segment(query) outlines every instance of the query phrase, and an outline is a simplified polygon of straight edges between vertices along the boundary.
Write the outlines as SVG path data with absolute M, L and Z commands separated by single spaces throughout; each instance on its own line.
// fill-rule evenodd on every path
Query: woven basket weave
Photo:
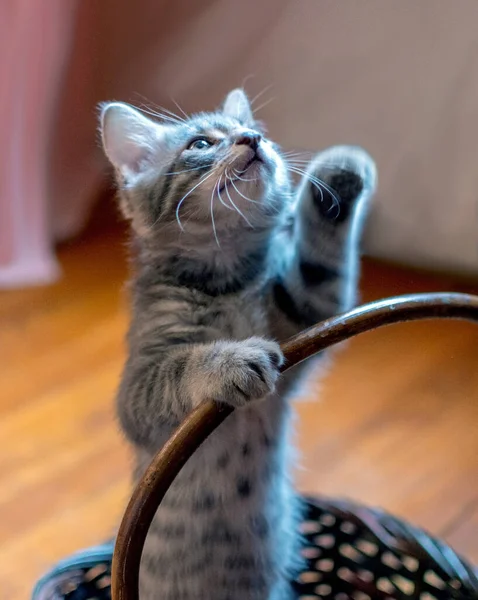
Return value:
M 381 599 L 411 600 L 478 599 L 478 583 L 477 572 L 444 543 L 431 537 L 426 533 L 382 511 L 372 509 L 346 501 L 309 499 L 307 519 L 302 525 L 308 543 L 304 549 L 309 565 L 309 570 L 303 572 L 295 586 L 299 598 L 306 600 L 321 598 L 340 600 L 350 598 L 358 600 Z
M 342 500 L 307 498 L 305 514 L 301 529 L 305 542 L 302 551 L 308 565 L 297 581 L 291 582 L 298 599 L 363 600 L 478 600 L 478 572 L 448 546 L 419 529 L 382 511 Z M 138 576 L 142 549 L 150 524 L 163 497 L 180 469 L 209 434 L 231 413 L 232 409 L 210 402 L 200 407 L 189 416 L 154 459 L 134 492 L 126 511 L 118 533 L 113 559 L 103 556 L 101 561 L 84 562 L 69 574 L 63 570 L 55 585 L 49 581 L 51 594 L 36 593 L 36 600 L 138 600 Z M 348 313 L 326 321 L 300 334 L 281 346 L 287 361 L 285 369 L 330 346 L 362 332 L 393 323 L 426 318 L 458 318 L 478 322 L 478 297 L 462 294 L 424 294 L 394 298 L 362 306 Z
M 291 582 L 298 600 L 316 600 L 323 597 L 332 600 L 365 600 L 376 599 L 469 600 L 478 598 L 478 580 L 476 571 L 445 544 L 431 537 L 423 531 L 380 511 L 343 501 L 308 498 L 301 530 L 305 541 L 302 552 L 307 564 L 297 581 Z M 49 593 L 37 595 L 40 600 L 111 600 L 111 559 L 113 547 L 111 543 L 108 557 L 94 558 L 80 568 L 71 568 L 49 586 Z

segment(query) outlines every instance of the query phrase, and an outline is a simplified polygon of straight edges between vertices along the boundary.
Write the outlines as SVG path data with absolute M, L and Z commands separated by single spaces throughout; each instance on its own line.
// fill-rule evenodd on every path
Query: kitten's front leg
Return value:
M 367 153 L 359 148 L 340 146 L 331 148 L 319 154 L 310 164 L 299 189 L 297 210 L 289 252 L 283 271 L 279 273 L 272 290 L 271 322 L 277 339 L 281 339 L 317 322 L 353 307 L 356 301 L 358 273 L 359 244 L 367 206 L 376 186 L 376 171 L 374 162 Z
M 274 390 L 283 358 L 280 348 L 277 343 L 258 337 L 253 337 L 240 341 L 220 341 L 204 344 L 192 344 L 173 346 L 159 354 L 152 361 L 150 355 L 139 352 L 130 356 L 119 392 L 119 415 L 123 428 L 133 442 L 144 447 L 157 446 L 158 431 L 164 431 L 165 425 L 176 423 L 194 408 L 206 400 L 214 400 L 239 408 L 254 400 L 259 400 Z
M 243 406 L 253 400 L 258 400 L 274 390 L 275 385 L 283 359 L 280 347 L 274 342 L 257 337 L 253 337 L 242 341 L 219 341 L 206 348 L 200 347 L 194 348 L 188 360 L 189 370 L 186 369 L 181 382 L 182 393 L 190 398 L 193 406 L 197 406 L 206 399 L 210 399 L 228 404 L 236 408 Z

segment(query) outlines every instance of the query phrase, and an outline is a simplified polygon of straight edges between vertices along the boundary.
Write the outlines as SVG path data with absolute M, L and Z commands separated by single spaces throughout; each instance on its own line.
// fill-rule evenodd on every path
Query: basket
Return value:
M 300 526 L 304 541 L 301 551 L 306 561 L 306 567 L 297 580 L 291 583 L 298 599 L 363 600 L 434 600 L 478 600 L 478 571 L 443 542 L 417 528 L 382 511 L 343 500 L 304 498 L 304 519 Z M 183 465 L 210 433 L 232 412 L 231 408 L 209 402 L 199 407 L 182 424 L 153 460 L 134 492 L 124 515 L 113 552 L 113 542 L 81 553 L 59 564 L 57 568 L 40 581 L 34 592 L 35 600 L 138 600 L 138 581 L 141 553 L 150 524 L 164 495 Z M 464 294 L 443 293 L 402 296 L 368 304 L 323 322 L 301 333 L 281 346 L 287 361 L 284 370 L 328 347 L 363 332 L 388 324 L 427 318 L 458 318 L 478 322 L 478 297 Z

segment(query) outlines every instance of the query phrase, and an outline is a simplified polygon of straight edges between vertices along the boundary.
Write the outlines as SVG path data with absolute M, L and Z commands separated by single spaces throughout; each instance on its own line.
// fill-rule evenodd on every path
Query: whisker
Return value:
M 287 153 L 282 153 L 282 156 L 288 160 L 292 160 L 309 161 L 312 159 L 312 155 L 306 156 L 300 153 L 291 153 L 285 154 Z
M 317 188 L 320 193 L 320 202 L 323 203 L 324 201 L 324 196 L 322 186 L 317 182 L 309 177 L 309 175 L 303 174 L 303 175 L 307 177 L 312 184 Z M 297 173 L 298 173 L 298 171 L 294 171 Z
M 239 172 L 235 170 L 233 170 L 233 173 L 236 178 L 241 181 L 246 182 L 257 181 L 257 178 L 242 178 L 239 176 Z
M 241 86 L 242 89 L 245 89 L 246 85 L 249 80 L 254 78 L 256 75 L 253 73 L 249 73 L 251 74 L 246 75 L 242 81 Z
M 187 225 L 191 220 L 192 218 L 200 213 L 201 212 L 194 208 L 186 212 L 186 210 L 183 211 L 183 216 L 182 220 L 185 224 L 184 226 L 184 230 L 186 229 Z M 183 218 L 186 217 L 186 219 Z
M 237 212 L 252 229 L 254 229 L 253 225 L 250 222 L 233 201 L 228 189 L 227 184 L 226 186 L 226 193 L 231 204 L 235 209 Z M 227 177 L 228 177 L 227 173 L 227 169 L 225 172 L 226 176 Z
M 183 109 L 179 104 L 174 98 L 171 98 L 172 101 L 185 118 L 185 119 L 189 119 L 190 118 L 189 116 Z
M 205 176 L 194 186 L 185 194 L 178 204 L 177 208 L 176 209 L 176 219 L 179 225 L 181 230 L 184 231 L 179 215 L 180 208 L 185 199 L 196 189 L 210 177 L 214 174 L 211 172 Z
M 289 155 L 282 155 L 283 159 L 287 162 L 296 162 L 302 164 L 308 164 L 311 162 L 311 158 L 300 158 L 299 156 Z
M 180 122 L 184 122 L 187 120 L 185 119 L 176 113 L 164 107 L 158 107 L 164 115 L 165 114 L 166 114 Z
M 273 85 L 272 83 L 263 88 L 260 92 L 253 97 L 250 101 L 251 106 L 253 106 L 256 101 L 274 86 Z
M 159 116 L 164 118 L 165 116 L 169 115 L 171 120 L 173 119 L 179 122 L 183 122 L 186 120 L 181 117 L 170 110 L 150 100 L 149 98 L 138 92 L 135 92 L 135 95 L 142 99 L 143 102 L 141 106 L 143 107 L 144 112 L 152 111 L 147 114 L 151 114 L 153 116 Z M 158 109 L 163 112 L 154 111 Z M 187 119 L 188 118 L 186 114 Z
M 328 184 L 309 173 L 301 169 L 294 167 L 289 167 L 289 170 L 298 174 L 302 175 L 308 179 L 316 188 L 320 190 L 321 194 L 321 201 L 325 200 L 324 199 L 322 190 L 325 189 L 330 194 L 333 199 L 337 209 L 340 209 L 340 202 L 334 191 Z
M 313 153 L 311 153 L 306 158 L 303 153 L 293 153 L 281 152 L 282 156 L 288 164 L 299 166 L 307 166 L 312 162 Z M 329 169 L 337 169 L 338 167 L 337 163 L 324 162 L 320 162 L 320 166 Z
M 291 159 L 287 158 L 286 162 L 289 164 L 293 165 L 302 166 L 307 166 L 312 163 L 311 162 L 310 160 L 303 160 Z M 335 169 L 340 169 L 337 164 L 329 163 L 320 163 L 320 167 L 321 167 L 332 170 Z
M 219 178 L 215 184 L 212 191 L 211 196 L 210 209 L 212 225 L 213 231 L 217 246 L 220 248 L 220 244 L 218 238 L 215 224 L 214 215 L 214 194 L 219 182 Z
M 219 179 L 218 190 L 218 197 L 222 205 L 229 210 L 233 210 L 233 208 L 225 203 L 221 195 L 220 185 L 221 179 L 222 181 L 223 174 L 221 174 Z M 227 193 L 227 173 L 225 173 L 225 187 Z
M 173 118 L 174 118 L 179 121 L 183 122 L 187 119 L 185 119 L 176 113 L 171 110 L 164 107 L 156 104 L 154 103 L 149 103 L 153 106 L 149 107 L 153 110 L 154 109 L 158 109 L 162 112 L 160 113 L 165 113 Z
M 256 204 L 260 204 L 260 203 L 247 197 L 243 194 L 240 191 L 235 184 L 233 179 L 229 177 L 229 179 L 236 192 L 243 198 L 249 202 Z
M 289 156 L 287 157 L 294 156 L 298 156 L 311 157 L 314 153 L 310 151 L 302 151 L 293 150 L 289 151 L 283 151 L 282 154 L 284 156 Z
M 169 115 L 145 108 L 144 106 L 140 106 L 136 107 L 142 112 L 151 116 L 159 118 L 165 121 L 170 122 L 177 125 L 180 124 L 183 120 L 176 117 L 170 116 Z
M 323 184 L 325 186 L 325 182 L 324 182 L 308 171 L 305 170 L 298 167 L 297 167 L 290 165 L 288 168 L 288 170 L 298 174 L 304 176 L 311 181 L 315 181 L 317 183 L 321 185 Z
M 182 174 L 188 172 L 198 171 L 204 168 L 206 168 L 211 166 L 215 163 L 210 163 L 195 168 L 187 169 L 175 172 L 167 172 L 162 174 L 162 176 L 169 175 L 177 175 Z
M 335 191 L 332 187 L 331 187 L 324 181 L 308 172 L 304 172 L 302 169 L 298 169 L 297 173 L 298 172 L 301 173 L 307 176 L 309 179 L 314 181 L 318 184 L 324 187 L 333 197 L 338 203 L 340 203 Z
M 254 113 L 254 114 L 258 112 L 264 108 L 268 105 L 273 101 L 276 99 L 273 97 L 263 103 L 257 107 L 255 107 L 253 111 Z

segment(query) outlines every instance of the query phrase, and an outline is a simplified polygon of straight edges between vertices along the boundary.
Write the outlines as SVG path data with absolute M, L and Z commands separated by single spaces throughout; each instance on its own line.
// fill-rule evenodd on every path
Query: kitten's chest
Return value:
M 259 292 L 249 293 L 241 295 L 227 296 L 213 299 L 209 305 L 200 307 L 192 316 L 197 327 L 208 327 L 213 337 L 232 339 L 244 339 L 255 335 L 262 336 L 267 335 L 269 329 L 267 315 L 263 300 Z

